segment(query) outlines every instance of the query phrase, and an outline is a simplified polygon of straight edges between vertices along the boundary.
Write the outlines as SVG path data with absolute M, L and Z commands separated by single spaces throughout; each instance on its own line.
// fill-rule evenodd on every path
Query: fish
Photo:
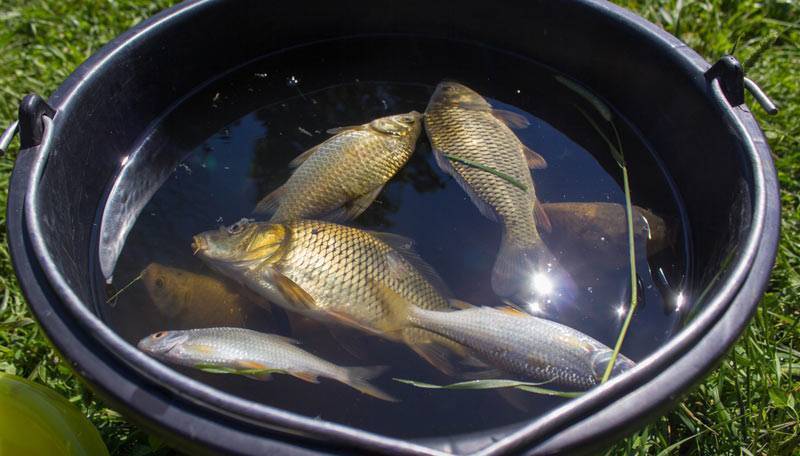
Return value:
M 580 203 L 576 202 L 543 203 L 542 207 L 547 214 L 552 226 L 552 231 L 565 239 L 565 243 L 580 246 L 583 250 L 597 253 L 599 257 L 609 262 L 628 263 L 628 232 L 626 211 L 625 206 L 617 203 L 597 202 Z M 675 244 L 675 231 L 668 229 L 668 222 L 651 211 L 637 206 L 632 206 L 634 241 L 637 246 L 646 246 L 646 255 L 651 256 Z
M 229 326 L 243 326 L 246 321 L 246 307 L 251 302 L 230 284 L 216 278 L 151 262 L 142 272 L 141 277 L 150 299 L 162 315 L 188 327 Z
M 492 368 L 487 372 L 492 376 L 501 374 L 497 370 L 519 376 L 523 379 L 576 390 L 585 390 L 599 384 L 611 359 L 613 350 L 589 336 L 566 325 L 525 313 L 513 308 L 474 307 L 450 312 L 433 311 L 414 307 L 397 309 L 396 319 L 419 328 L 436 333 L 468 348 L 474 357 Z M 619 353 L 610 375 L 618 375 L 634 367 L 635 363 Z
M 289 164 L 295 170 L 287 181 L 262 199 L 253 212 L 259 214 L 272 213 L 270 221 L 277 223 L 305 219 L 322 219 L 343 222 L 354 219 L 370 206 L 388 181 L 399 171 L 412 155 L 421 131 L 421 114 L 415 111 L 379 118 L 364 124 L 337 128 L 329 130 L 334 136 L 297 157 Z
M 372 385 L 368 381 L 384 372 L 387 367 L 342 367 L 320 358 L 298 347 L 299 341 L 278 335 L 259 332 L 243 328 L 225 327 L 199 329 L 160 331 L 141 339 L 137 345 L 140 350 L 160 360 L 173 364 L 206 370 L 213 369 L 223 369 L 261 380 L 269 380 L 272 373 L 284 373 L 311 383 L 319 383 L 319 377 L 333 379 L 368 395 L 382 400 L 396 402 L 396 399 Z
M 523 144 L 510 128 L 525 128 L 530 122 L 520 114 L 495 108 L 478 93 L 459 83 L 444 81 L 437 86 L 424 113 L 424 124 L 438 166 L 453 177 L 485 217 L 502 224 L 503 232 L 500 248 L 492 271 L 491 282 L 493 290 L 500 297 L 511 297 L 523 290 L 533 274 L 546 274 L 556 287 L 555 291 L 569 298 L 575 295 L 575 286 L 570 277 L 542 240 L 537 225 L 545 230 L 550 230 L 550 222 L 538 201 L 530 170 L 547 167 L 543 157 Z M 495 171 L 490 173 L 485 166 Z
M 414 328 L 398 328 L 391 319 L 387 308 L 394 302 L 428 309 L 445 310 L 457 308 L 461 303 L 453 298 L 437 273 L 414 252 L 412 240 L 394 234 L 373 232 L 322 221 L 305 220 L 282 223 L 257 222 L 244 219 L 228 227 L 194 235 L 192 246 L 198 256 L 212 268 L 284 308 L 324 323 L 334 322 L 391 340 L 404 342 L 426 360 L 443 372 L 454 372 L 448 359 L 451 354 L 458 354 L 460 347 L 431 333 Z

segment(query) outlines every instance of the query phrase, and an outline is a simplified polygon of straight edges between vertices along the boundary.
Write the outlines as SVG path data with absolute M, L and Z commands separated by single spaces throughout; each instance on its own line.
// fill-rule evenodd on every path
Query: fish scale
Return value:
M 324 377 L 339 381 L 364 393 L 383 400 L 395 401 L 395 399 L 372 385 L 367 381 L 385 371 L 385 367 L 342 367 L 318 357 L 298 347 L 299 342 L 282 336 L 264 333 L 242 328 L 222 327 L 177 331 L 161 331 L 144 338 L 137 344 L 138 348 L 157 358 L 176 364 L 205 370 L 222 368 L 251 377 L 264 380 L 269 378 L 273 372 L 285 373 L 309 382 L 318 383 L 318 377 Z
M 425 126 L 438 166 L 454 177 L 483 215 L 502 224 L 502 239 L 491 277 L 492 288 L 497 295 L 528 302 L 531 277 L 544 275 L 553 286 L 544 295 L 553 291 L 568 301 L 575 293 L 575 285 L 568 273 L 562 268 L 542 240 L 537 229 L 537 221 L 547 230 L 549 222 L 537 199 L 530 168 L 547 166 L 543 158 L 525 146 L 507 124 L 522 128 L 528 126 L 528 120 L 519 114 L 493 108 L 488 101 L 472 90 L 460 84 L 445 81 L 438 85 L 425 112 Z M 533 293 L 543 293 L 540 289 Z
M 354 218 L 369 205 L 383 185 L 397 173 L 412 155 L 421 129 L 419 113 L 411 112 L 377 119 L 366 124 L 338 129 L 334 136 L 308 151 L 296 159 L 300 164 L 285 184 L 264 198 L 257 206 L 256 212 L 266 212 L 275 209 L 270 221 L 277 222 L 316 218 L 327 218 L 345 220 Z M 359 204 L 354 208 L 349 208 L 355 203 Z
M 586 389 L 598 384 L 605 365 L 601 363 L 611 353 L 611 349 L 598 341 L 574 329 L 558 323 L 529 315 L 484 307 L 451 312 L 440 312 L 411 308 L 408 319 L 411 323 L 468 347 L 475 356 L 490 365 L 531 380 L 578 389 Z M 614 373 L 619 373 L 632 367 L 634 363 L 620 354 L 615 365 Z
M 534 204 L 536 196 L 532 178 L 523 151 L 522 144 L 514 133 L 504 124 L 487 111 L 481 111 L 446 105 L 442 106 L 432 104 L 426 112 L 425 123 L 433 147 L 448 154 L 482 164 L 511 176 L 526 187 L 526 191 L 516 188 L 503 178 L 456 161 L 450 164 L 481 199 L 492 207 L 503 223 L 510 241 L 525 246 L 533 246 L 540 240 L 533 217 Z
M 396 302 L 433 310 L 452 310 L 448 293 L 438 277 L 410 248 L 410 241 L 399 236 L 365 231 L 327 222 L 303 220 L 282 224 L 246 222 L 235 230 L 213 230 L 194 237 L 198 253 L 211 267 L 244 284 L 254 291 L 286 308 L 323 322 L 337 321 L 391 340 L 401 340 L 441 370 L 446 371 L 451 368 L 440 349 L 447 348 L 460 352 L 452 342 L 428 331 L 398 324 L 394 307 Z

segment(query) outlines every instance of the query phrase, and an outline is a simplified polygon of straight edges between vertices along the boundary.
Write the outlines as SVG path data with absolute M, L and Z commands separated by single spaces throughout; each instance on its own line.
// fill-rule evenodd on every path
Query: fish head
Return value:
M 288 237 L 288 230 L 282 224 L 257 223 L 249 219 L 243 219 L 230 226 L 204 232 L 193 237 L 192 248 L 203 259 L 215 264 L 242 265 L 276 261 L 276 255 L 284 245 Z
M 182 271 L 156 263 L 150 263 L 142 272 L 142 280 L 150 298 L 162 314 L 171 317 L 176 316 L 181 310 L 187 290 L 185 285 L 186 279 L 186 274 Z
M 603 377 L 608 364 L 613 356 L 613 350 L 605 346 L 600 346 L 595 348 L 594 352 L 591 356 L 591 365 L 593 375 L 598 382 L 599 383 Z M 613 377 L 633 368 L 636 363 L 619 353 L 612 368 L 610 377 Z
M 186 331 L 161 331 L 150 335 L 140 340 L 137 345 L 140 350 L 158 358 L 164 358 L 169 356 L 170 352 L 174 350 L 182 344 L 189 340 L 190 336 Z
M 370 128 L 380 133 L 395 136 L 409 136 L 416 140 L 421 130 L 421 123 L 422 115 L 416 111 L 379 118 L 374 120 L 369 123 Z
M 463 84 L 451 81 L 442 81 L 437 86 L 430 100 L 430 105 L 438 104 L 451 105 L 458 105 L 476 107 L 484 107 L 489 108 L 490 104 L 479 94 Z

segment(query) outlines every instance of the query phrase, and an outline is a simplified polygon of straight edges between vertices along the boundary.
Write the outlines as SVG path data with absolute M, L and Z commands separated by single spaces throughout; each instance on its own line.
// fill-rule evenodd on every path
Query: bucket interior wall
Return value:
M 697 294 L 716 271 L 738 244 L 749 223 L 752 179 L 739 157 L 735 135 L 721 122 L 717 108 L 708 102 L 706 81 L 667 51 L 682 44 L 676 40 L 658 47 L 640 37 L 641 30 L 630 29 L 580 3 L 536 1 L 500 8 L 488 2 L 463 2 L 457 10 L 442 2 L 393 2 L 379 9 L 364 1 L 290 3 L 253 1 L 197 3 L 192 20 L 178 19 L 173 27 L 146 32 L 148 42 L 134 41 L 97 72 L 73 74 L 71 84 L 81 80 L 74 92 L 60 91 L 49 100 L 56 109 L 76 96 L 81 99 L 58 111 L 53 147 L 41 182 L 40 201 L 43 234 L 59 270 L 82 302 L 95 306 L 101 298 L 87 278 L 98 276 L 98 223 L 103 213 L 109 189 L 124 163 L 131 158 L 141 159 L 140 172 L 125 185 L 142 187 L 127 198 L 141 198 L 163 168 L 155 157 L 129 157 L 146 138 L 141 137 L 176 102 L 222 74 L 266 54 L 313 41 L 379 33 L 413 34 L 476 42 L 537 60 L 587 85 L 617 108 L 647 139 L 676 185 L 678 195 L 691 192 L 692 198 L 683 198 L 693 253 L 689 293 Z M 232 119 L 259 107 L 243 105 L 228 113 Z M 289 86 L 273 95 L 276 101 L 296 94 Z M 198 120 L 197 128 L 217 128 Z

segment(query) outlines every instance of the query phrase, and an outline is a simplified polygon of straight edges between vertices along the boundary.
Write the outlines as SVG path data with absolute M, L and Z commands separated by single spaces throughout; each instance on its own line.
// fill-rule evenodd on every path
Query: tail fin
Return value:
M 368 381 L 384 373 L 390 367 L 386 366 L 376 366 L 372 367 L 353 367 L 347 368 L 347 377 L 344 382 L 355 389 L 363 393 L 382 400 L 393 402 L 399 402 L 399 400 L 377 388 Z
M 540 300 L 553 302 L 559 305 L 566 301 L 572 301 L 576 296 L 577 288 L 569 273 L 563 268 L 555 257 L 541 241 L 537 245 L 522 247 L 504 237 L 495 264 L 492 276 L 492 288 L 498 296 L 509 298 L 543 298 Z

